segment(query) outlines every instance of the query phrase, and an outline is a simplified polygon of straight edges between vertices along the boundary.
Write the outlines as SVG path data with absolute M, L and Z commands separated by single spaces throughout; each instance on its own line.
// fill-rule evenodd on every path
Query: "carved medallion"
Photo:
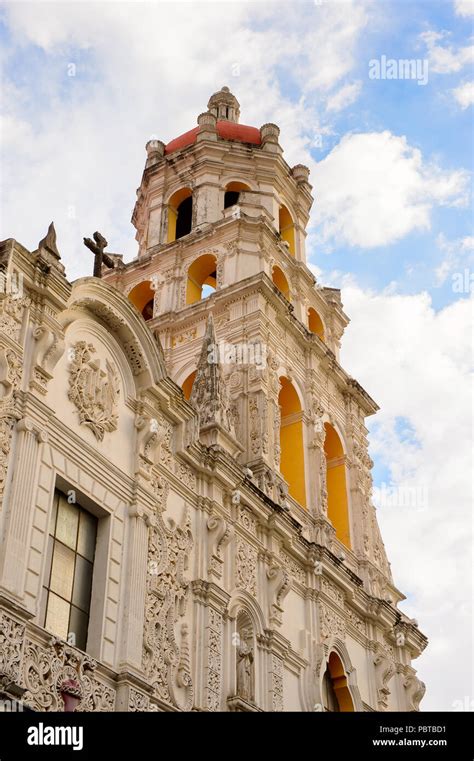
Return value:
M 70 367 L 69 390 L 68 397 L 78 409 L 80 423 L 90 428 L 99 441 L 103 440 L 105 432 L 111 432 L 117 429 L 118 416 L 117 411 L 117 404 L 120 391 L 117 371 L 110 361 L 106 360 L 106 371 L 100 367 L 100 360 L 92 357 L 95 352 L 93 345 L 80 340 L 74 347 L 74 353 Z

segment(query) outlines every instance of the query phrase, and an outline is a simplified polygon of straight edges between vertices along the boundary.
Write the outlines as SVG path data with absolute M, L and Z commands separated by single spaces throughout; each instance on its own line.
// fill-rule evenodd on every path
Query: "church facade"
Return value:
M 196 127 L 167 144 L 151 139 L 133 216 L 140 251 L 132 263 L 104 250 L 108 241 L 98 232 L 84 243 L 95 255 L 94 276 L 68 282 L 52 225 L 34 252 L 9 238 L 0 247 L 0 698 L 39 711 L 417 711 L 425 690 L 411 663 L 427 644 L 416 623 L 397 608 L 404 595 L 394 585 L 371 498 L 371 469 L 365 420 L 379 409 L 367 393 L 338 363 L 339 347 L 347 321 L 338 290 L 321 286 L 306 265 L 305 234 L 312 202 L 308 168 L 285 163 L 277 125 L 267 123 L 259 129 L 239 124 L 239 103 L 226 87 L 212 96 Z

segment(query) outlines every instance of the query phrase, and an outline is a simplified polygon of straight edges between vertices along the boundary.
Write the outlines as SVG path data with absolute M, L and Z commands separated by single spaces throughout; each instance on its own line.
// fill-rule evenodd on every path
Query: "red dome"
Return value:
M 217 120 L 217 132 L 219 137 L 223 139 L 258 145 L 262 142 L 259 129 L 225 120 Z M 170 141 L 165 148 L 165 153 L 168 154 L 186 147 L 195 143 L 199 127 L 195 128 Z

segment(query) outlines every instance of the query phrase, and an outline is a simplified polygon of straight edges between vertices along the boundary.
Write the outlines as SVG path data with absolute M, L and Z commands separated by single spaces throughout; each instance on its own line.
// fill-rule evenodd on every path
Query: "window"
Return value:
M 278 266 L 274 266 L 272 272 L 272 279 L 274 284 L 286 299 L 290 302 L 290 293 L 289 284 L 287 279 L 283 272 Z
M 281 206 L 279 213 L 279 232 L 282 239 L 288 243 L 288 247 L 289 253 L 293 256 L 295 256 L 295 226 L 292 218 L 288 210 L 285 206 Z
M 290 494 L 302 507 L 306 507 L 305 470 L 304 459 L 303 426 L 303 413 L 298 395 L 292 383 L 285 377 L 280 378 L 281 389 L 279 395 L 279 402 L 281 418 L 280 423 L 280 446 L 281 452 L 280 471 L 288 484 Z
M 92 578 L 97 532 L 97 519 L 77 504 L 70 504 L 64 494 L 55 490 L 48 541 L 46 575 L 43 590 L 41 623 L 46 629 L 62 639 L 68 639 L 68 635 L 75 634 L 73 644 L 82 650 L 86 650 L 91 597 Z
M 334 427 L 328 423 L 325 423 L 325 434 L 324 449 L 326 460 L 326 471 L 328 502 L 328 516 L 336 531 L 336 537 L 349 548 L 351 547 L 350 536 L 349 516 L 346 481 L 346 469 L 344 452 L 341 440 Z
M 196 259 L 190 266 L 188 270 L 186 297 L 186 305 L 195 303 L 209 296 L 216 288 L 217 283 L 216 278 L 216 268 L 217 266 L 216 257 L 210 254 L 204 254 Z
M 228 184 L 225 189 L 224 200 L 224 208 L 226 209 L 235 205 L 238 204 L 240 197 L 240 193 L 244 191 L 249 191 L 250 189 L 247 185 L 241 182 L 236 181 Z
M 151 281 L 143 281 L 135 286 L 128 295 L 128 298 L 141 313 L 144 319 L 147 321 L 153 318 L 154 300 L 154 292 Z
M 354 712 L 354 704 L 348 686 L 347 677 L 341 660 L 336 652 L 331 652 L 323 679 L 322 691 L 323 705 L 326 712 Z
M 196 375 L 196 371 L 193 371 L 184 381 L 181 386 L 185 397 L 188 401 L 190 399 L 193 386 Z
M 192 191 L 188 188 L 183 188 L 172 195 L 168 204 L 168 232 L 167 241 L 172 242 L 188 234 L 192 228 L 192 214 L 193 210 Z
M 320 316 L 315 309 L 311 308 L 308 309 L 308 324 L 309 330 L 317 335 L 323 341 L 325 340 L 324 331 L 324 327 Z

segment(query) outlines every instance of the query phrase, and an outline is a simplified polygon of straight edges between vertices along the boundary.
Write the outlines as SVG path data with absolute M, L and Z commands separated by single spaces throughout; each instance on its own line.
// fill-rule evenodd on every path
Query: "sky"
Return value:
M 13 237 L 33 251 L 53 219 L 69 280 L 92 273 L 91 257 L 81 240 L 98 228 L 109 240 L 109 250 L 134 259 L 138 250 L 130 218 L 146 157 L 145 144 L 153 136 L 165 142 L 194 127 L 211 94 L 227 84 L 241 102 L 241 123 L 258 126 L 270 121 L 279 124 L 285 160 L 309 166 L 315 199 L 307 237 L 307 262 L 322 285 L 341 288 L 344 308 L 351 320 L 342 340 L 341 363 L 365 388 L 382 408 L 368 423 L 374 469 L 374 501 L 396 584 L 408 598 L 400 606 L 430 638 L 428 649 L 414 664 L 427 687 L 422 710 L 474 710 L 472 576 L 472 328 L 474 276 L 474 235 L 472 227 L 474 0 L 316 0 L 312 2 L 105 2 L 5 3 L 0 11 L 1 71 L 1 168 L 0 237 Z

